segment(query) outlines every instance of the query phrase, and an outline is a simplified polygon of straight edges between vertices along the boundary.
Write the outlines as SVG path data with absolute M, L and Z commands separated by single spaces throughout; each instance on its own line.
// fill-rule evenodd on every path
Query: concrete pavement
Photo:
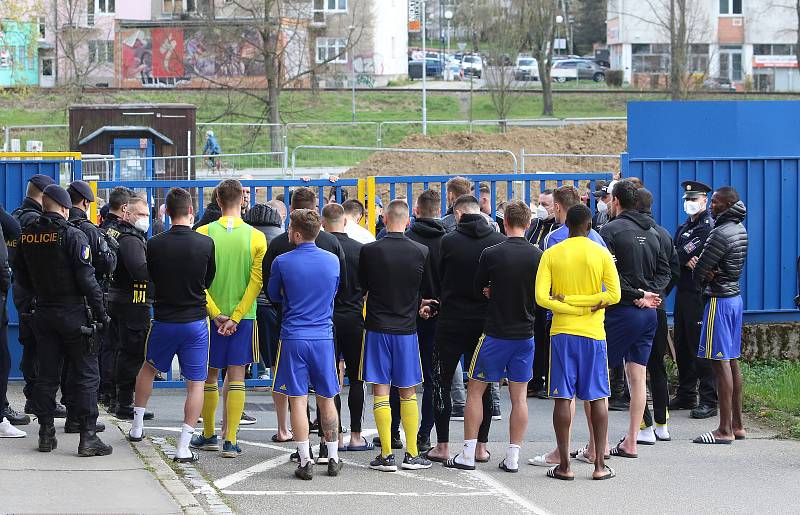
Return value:
M 452 471 L 435 464 L 431 470 L 389 473 L 368 470 L 368 464 L 377 452 L 344 452 L 345 467 L 340 478 L 327 478 L 324 466 L 316 466 L 314 481 L 302 482 L 293 478 L 294 465 L 287 461 L 294 445 L 271 443 L 270 438 L 276 429 L 273 403 L 268 393 L 248 392 L 246 411 L 259 419 L 257 425 L 241 427 L 240 440 L 244 453 L 239 459 L 224 459 L 218 453 L 204 452 L 191 475 L 208 477 L 209 484 L 192 483 L 195 496 L 220 496 L 238 513 L 290 512 L 343 513 L 385 510 L 427 513 L 471 513 L 499 511 L 514 513 L 629 513 L 644 512 L 667 513 L 800 513 L 800 500 L 792 492 L 800 482 L 800 466 L 794 457 L 800 455 L 800 442 L 773 440 L 771 434 L 751 427 L 748 439 L 729 446 L 703 446 L 690 443 L 690 439 L 715 426 L 715 419 L 700 421 L 690 419 L 686 411 L 674 412 L 670 421 L 673 441 L 640 448 L 640 459 L 612 458 L 609 462 L 619 476 L 611 481 L 590 481 L 591 466 L 574 461 L 575 482 L 556 481 L 545 477 L 546 469 L 526 465 L 526 460 L 553 447 L 550 401 L 529 399 L 530 423 L 521 454 L 520 473 L 506 474 L 497 468 L 506 446 L 509 405 L 505 388 L 502 392 L 504 420 L 493 423 L 490 438 L 491 461 L 474 472 Z M 182 413 L 182 392 L 160 390 L 155 393 L 150 406 L 156 413 L 156 420 L 147 423 L 149 434 L 169 440 L 177 437 Z M 627 423 L 627 413 L 611 413 L 610 434 L 613 442 L 623 433 Z M 587 437 L 584 415 L 580 409 L 575 425 L 573 448 L 583 444 Z M 462 422 L 451 422 L 451 437 L 457 450 L 462 438 Z M 373 418 L 368 408 L 364 425 L 370 437 L 375 434 Z M 350 418 L 343 398 L 345 426 Z

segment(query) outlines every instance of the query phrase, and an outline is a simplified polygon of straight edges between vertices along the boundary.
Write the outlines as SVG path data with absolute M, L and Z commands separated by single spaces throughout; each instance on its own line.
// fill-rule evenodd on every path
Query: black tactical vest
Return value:
M 43 299 L 78 295 L 79 289 L 68 252 L 67 235 L 69 225 L 66 220 L 49 218 L 43 215 L 35 223 L 30 224 L 24 229 L 20 238 L 18 251 L 23 252 L 22 256 L 25 260 L 34 290 L 35 295 Z
M 126 267 L 121 257 L 119 258 L 113 276 L 111 290 L 118 290 L 127 293 L 131 293 L 130 300 L 124 301 L 136 304 L 144 304 L 147 300 L 147 293 L 148 283 L 144 282 L 134 281 Z M 126 224 L 118 224 L 119 236 L 115 239 L 120 240 L 131 237 L 136 238 L 146 243 L 146 238 L 138 231 Z M 122 301 L 117 295 L 114 299 L 119 302 Z M 110 235 L 111 229 L 112 228 L 106 228 Z

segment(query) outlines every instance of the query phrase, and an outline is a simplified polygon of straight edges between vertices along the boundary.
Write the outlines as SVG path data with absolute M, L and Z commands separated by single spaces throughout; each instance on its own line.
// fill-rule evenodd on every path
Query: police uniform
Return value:
M 109 313 L 113 320 L 117 345 L 115 375 L 117 402 L 116 417 L 133 419 L 133 398 L 136 377 L 144 361 L 146 336 L 150 325 L 152 298 L 148 289 L 148 275 L 146 261 L 146 236 L 126 221 L 120 221 L 119 226 L 119 241 L 118 261 L 109 290 Z M 152 413 L 145 417 L 152 418 Z
M 99 380 L 95 334 L 100 327 L 97 322 L 106 323 L 107 317 L 102 300 L 102 292 L 95 278 L 95 271 L 91 264 L 91 251 L 88 240 L 82 232 L 69 224 L 60 213 L 47 212 L 23 230 L 15 257 L 16 279 L 23 288 L 34 295 L 36 304 L 31 326 L 34 332 L 39 363 L 39 373 L 33 388 L 34 408 L 40 424 L 39 451 L 49 452 L 57 447 L 53 422 L 56 404 L 55 397 L 60 381 L 64 359 L 68 358 L 72 366 L 67 387 L 75 417 L 80 427 L 80 441 L 78 452 L 81 456 L 108 455 L 113 450 L 97 438 L 95 431 L 97 416 L 97 388 Z M 70 197 L 65 190 L 56 185 L 45 187 L 44 195 L 65 208 L 71 207 Z
M 119 328 L 116 320 L 112 317 L 111 325 L 101 343 L 100 358 L 100 371 L 101 381 L 100 386 L 101 402 L 106 406 L 108 413 L 115 413 L 117 406 L 117 397 L 115 375 L 117 354 L 119 349 L 118 336 Z M 100 229 L 105 231 L 106 235 L 118 241 L 121 234 L 122 219 L 114 213 L 108 212 L 103 216 L 103 221 L 100 225 Z M 101 284 L 106 295 L 106 303 L 108 307 L 108 290 L 113 275 L 106 282 Z M 118 247 L 117 249 L 117 261 L 118 259 Z
M 674 312 L 674 338 L 676 357 L 679 375 L 679 384 L 676 396 L 670 403 L 670 408 L 675 409 L 693 408 L 697 405 L 696 398 L 699 383 L 700 405 L 707 407 L 708 412 L 716 407 L 717 400 L 712 371 L 709 364 L 696 357 L 701 334 L 701 322 L 703 318 L 704 302 L 701 291 L 701 285 L 692 279 L 692 270 L 686 266 L 690 259 L 701 254 L 713 224 L 710 212 L 706 210 L 697 214 L 694 221 L 691 216 L 677 229 L 673 238 L 681 267 L 681 273 L 678 281 Z M 711 191 L 710 187 L 702 183 L 694 181 L 686 181 L 681 184 L 685 200 L 693 200 L 706 195 Z
M 115 239 L 108 236 L 88 219 L 85 211 L 77 207 L 71 207 L 69 213 L 69 223 L 83 232 L 88 239 L 92 257 L 92 264 L 95 270 L 95 276 L 98 283 L 102 287 L 109 280 L 116 266 L 117 257 L 115 252 L 118 245 Z M 89 202 L 95 202 L 95 196 L 89 184 L 83 181 L 74 181 L 68 186 L 67 190 L 70 194 L 73 201 L 77 198 L 84 199 Z M 78 432 L 77 422 L 69 414 L 69 398 L 64 398 L 65 403 L 68 409 L 68 415 L 65 424 L 65 432 Z M 98 334 L 99 349 L 103 349 L 109 328 L 105 328 L 102 332 Z M 99 353 L 100 361 L 99 365 L 102 387 L 103 369 L 102 354 Z M 104 430 L 104 426 L 99 422 L 97 432 Z M 70 367 L 66 367 L 65 374 L 70 374 Z
M 33 294 L 15 281 L 12 285 L 13 300 L 19 316 L 19 341 L 23 348 L 20 366 L 25 382 L 23 392 L 26 398 L 25 413 L 34 413 L 33 398 L 33 387 L 38 371 L 35 338 L 31 326 L 31 319 L 30 314 L 33 308 Z M 22 230 L 37 221 L 42 213 L 42 205 L 31 197 L 26 197 L 20 206 L 11 213 L 20 225 Z M 29 182 L 41 191 L 55 182 L 51 177 L 41 174 L 37 174 L 32 176 Z M 16 239 L 7 241 L 9 263 L 16 276 L 15 255 L 19 241 Z M 62 418 L 66 416 L 66 409 L 59 403 L 56 418 Z

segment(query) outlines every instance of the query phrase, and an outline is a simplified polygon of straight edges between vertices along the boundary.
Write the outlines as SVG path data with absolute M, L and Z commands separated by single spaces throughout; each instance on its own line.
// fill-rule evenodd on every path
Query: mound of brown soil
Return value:
M 548 127 L 512 128 L 505 133 L 467 132 L 449 133 L 432 136 L 417 134 L 406 137 L 397 148 L 445 149 L 452 150 L 510 150 L 521 160 L 522 149 L 528 154 L 618 154 L 626 150 L 626 123 L 605 123 L 599 124 L 576 125 L 554 128 Z M 349 170 L 346 176 L 351 177 L 410 175 L 445 175 L 465 173 L 513 173 L 513 161 L 510 156 L 495 154 L 412 154 L 378 152 Z M 528 157 L 524 159 L 526 172 L 604 172 L 617 171 L 619 167 L 618 159 L 598 158 L 574 158 Z

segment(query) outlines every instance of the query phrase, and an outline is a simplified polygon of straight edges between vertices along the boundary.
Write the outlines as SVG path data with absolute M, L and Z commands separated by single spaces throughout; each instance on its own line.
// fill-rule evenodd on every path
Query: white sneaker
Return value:
M 648 445 L 654 445 L 656 442 L 656 438 L 652 425 L 644 429 L 640 429 L 637 436 L 637 444 Z
M 657 440 L 662 441 L 670 441 L 671 439 L 667 424 L 656 424 L 654 433 Z
M 0 438 L 23 438 L 28 435 L 23 431 L 18 429 L 14 426 L 6 419 L 2 419 L 2 422 L 0 422 Z

